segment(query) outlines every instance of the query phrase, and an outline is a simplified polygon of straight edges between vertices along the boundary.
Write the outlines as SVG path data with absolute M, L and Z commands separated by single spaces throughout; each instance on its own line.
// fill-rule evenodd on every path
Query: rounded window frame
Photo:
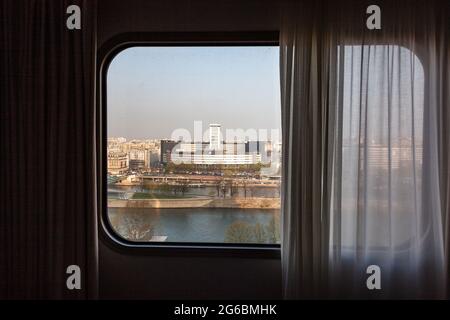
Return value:
M 281 244 L 212 243 L 192 242 L 154 242 L 132 241 L 124 238 L 115 231 L 108 218 L 107 197 L 107 79 L 109 67 L 116 56 L 126 49 L 133 47 L 153 47 L 162 46 L 166 47 L 197 46 L 279 46 L 279 31 L 273 31 L 257 32 L 156 32 L 126 33 L 115 36 L 104 43 L 98 51 L 97 60 L 97 115 L 96 119 L 97 129 L 97 177 L 98 181 L 97 196 L 97 203 L 99 227 L 99 239 L 112 249 L 122 252 L 170 254 L 177 253 L 191 256 L 193 254 L 210 256 L 214 255 L 223 256 L 228 254 L 233 257 L 264 258 L 281 259 Z

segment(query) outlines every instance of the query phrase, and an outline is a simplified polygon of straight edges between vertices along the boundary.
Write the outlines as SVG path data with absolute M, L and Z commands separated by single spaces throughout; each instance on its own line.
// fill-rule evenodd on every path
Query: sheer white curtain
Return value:
M 383 31 L 369 32 L 365 26 L 365 10 L 370 3 L 347 1 L 303 1 L 287 7 L 281 34 L 281 80 L 283 119 L 284 175 L 286 181 L 283 191 L 283 232 L 282 257 L 284 294 L 286 298 L 347 297 L 358 298 L 443 298 L 445 294 L 448 241 L 448 154 L 448 124 L 442 117 L 448 117 L 449 100 L 446 88 L 450 88 L 448 62 L 448 4 L 438 0 L 426 3 L 418 1 L 380 2 L 383 16 Z M 366 285 L 369 265 L 378 265 L 381 271 L 381 290 L 369 290 Z
M 410 49 L 397 45 L 343 45 L 338 47 L 338 95 L 336 107 L 339 111 L 337 120 L 339 124 L 336 149 L 338 156 L 333 158 L 333 172 L 330 217 L 330 268 L 339 278 L 338 284 L 353 293 L 366 292 L 366 268 L 370 265 L 380 266 L 382 291 L 384 298 L 404 290 L 407 297 L 442 296 L 444 285 L 444 259 L 442 214 L 440 206 L 438 156 L 436 145 L 437 138 L 435 113 L 429 108 L 425 113 L 425 82 L 424 68 L 417 55 Z

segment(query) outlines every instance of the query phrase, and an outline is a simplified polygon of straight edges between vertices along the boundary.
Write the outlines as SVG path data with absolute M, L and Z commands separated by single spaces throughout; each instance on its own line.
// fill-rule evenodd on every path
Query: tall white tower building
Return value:
M 211 148 L 209 149 L 216 150 L 222 149 L 221 130 L 221 125 L 219 124 L 210 124 L 209 127 L 210 147 Z

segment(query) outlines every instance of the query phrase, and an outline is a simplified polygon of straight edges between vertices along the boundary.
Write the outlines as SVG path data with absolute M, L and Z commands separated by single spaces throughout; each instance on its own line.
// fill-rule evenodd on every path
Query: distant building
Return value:
M 129 169 L 128 162 L 128 157 L 127 153 L 119 151 L 109 151 L 107 155 L 107 165 L 108 173 L 114 175 L 118 175 L 125 174 L 128 170 Z
M 168 162 L 179 163 L 209 165 L 223 164 L 224 165 L 245 165 L 261 163 L 268 164 L 272 162 L 272 142 L 268 141 L 251 141 L 231 142 L 223 141 L 221 133 L 221 124 L 210 124 L 209 129 L 209 142 L 176 142 L 172 140 L 161 140 L 161 163 L 167 164 Z
M 128 168 L 134 171 L 148 170 L 152 167 L 156 167 L 160 161 L 160 141 L 156 139 L 133 139 L 128 141 L 124 138 L 108 138 L 108 152 L 121 152 L 127 154 L 128 158 Z
M 261 163 L 263 161 L 263 146 L 266 146 L 266 143 L 256 142 L 250 146 L 250 142 L 232 142 L 234 143 L 220 142 L 221 149 L 211 149 L 211 144 L 206 142 L 191 143 L 181 142 L 174 146 L 171 153 L 169 162 L 179 163 L 186 163 L 206 165 L 214 165 L 218 164 L 227 165 L 245 165 Z M 264 159 L 270 161 L 265 155 Z M 260 146 L 257 148 L 253 148 L 253 146 Z
M 160 152 L 159 152 L 156 150 L 150 150 L 148 154 L 148 164 L 149 168 L 153 168 L 158 166 L 160 162 Z
M 343 145 L 343 155 L 344 159 L 355 160 L 365 164 L 365 166 L 361 166 L 361 169 L 368 168 L 387 170 L 392 169 L 396 170 L 402 168 L 406 168 L 421 167 L 423 162 L 423 147 L 419 145 L 413 148 L 413 145 L 398 145 L 388 146 L 380 144 L 362 145 L 355 144 L 353 145 Z
M 129 152 L 129 168 L 134 171 L 146 168 L 148 168 L 148 155 L 149 151 L 145 149 L 131 149 Z
M 212 150 L 218 150 L 222 149 L 221 127 L 221 125 L 219 124 L 210 124 L 209 127 L 209 135 L 210 140 L 209 142 L 211 151 Z
M 160 150 L 160 162 L 164 164 L 166 164 L 171 161 L 171 155 L 173 148 L 179 143 L 172 140 L 161 140 L 160 145 L 161 145 Z

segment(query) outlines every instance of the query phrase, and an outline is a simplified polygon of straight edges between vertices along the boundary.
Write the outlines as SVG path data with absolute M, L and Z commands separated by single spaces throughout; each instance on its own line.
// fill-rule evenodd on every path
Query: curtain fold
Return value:
M 369 1 L 309 1 L 285 2 L 280 45 L 284 177 L 286 182 L 282 191 L 283 217 L 282 268 L 284 297 L 289 298 L 444 298 L 448 265 L 449 169 L 449 57 L 448 37 L 450 10 L 447 1 L 377 1 L 381 11 L 382 30 L 366 29 L 367 7 L 373 4 Z M 380 266 L 382 290 L 368 290 L 366 281 L 369 276 L 366 268 L 371 265 Z
M 8 0 L 0 2 L 0 95 L 1 107 L 0 130 L 0 156 L 2 160 L 0 168 L 0 299 L 84 299 L 97 297 L 97 242 L 95 152 L 95 101 L 96 1 L 90 0 L 61 1 L 57 0 Z M 66 286 L 66 268 L 70 265 L 78 265 L 81 270 L 81 290 L 68 290 Z M 81 10 L 81 30 L 70 30 L 66 29 L 67 9 L 68 5 L 78 5 Z
M 328 232 L 322 232 L 327 225 L 324 207 L 324 189 L 322 173 L 324 169 L 326 136 L 326 125 L 328 95 L 318 94 L 327 91 L 328 86 L 326 82 L 329 72 L 329 64 L 323 64 L 331 54 L 327 47 L 323 47 L 320 40 L 324 36 L 322 28 L 324 21 L 321 12 L 326 9 L 321 2 L 303 2 L 301 10 L 295 5 L 289 6 L 288 13 L 297 12 L 295 18 L 285 14 L 280 40 L 282 117 L 283 143 L 283 175 L 287 181 L 282 188 L 283 221 L 282 256 L 283 289 L 285 297 L 315 298 L 323 291 L 322 287 L 328 257 L 322 249 L 327 241 Z M 286 285 L 288 283 L 302 283 L 302 286 Z

